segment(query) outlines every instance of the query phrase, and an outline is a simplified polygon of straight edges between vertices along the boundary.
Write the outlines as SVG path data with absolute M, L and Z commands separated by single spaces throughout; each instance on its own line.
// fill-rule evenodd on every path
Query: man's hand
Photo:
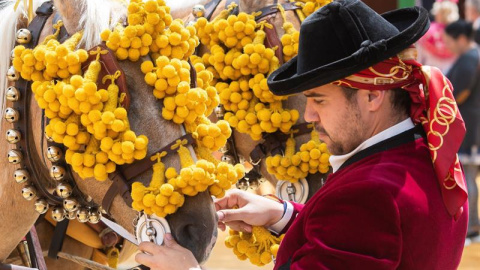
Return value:
M 281 219 L 284 211 L 283 204 L 266 198 L 236 189 L 228 191 L 224 198 L 219 199 L 215 201 L 215 205 L 217 212 L 219 224 L 218 225 L 220 229 L 225 230 L 226 226 L 227 225 L 233 229 L 238 231 L 251 232 L 253 226 L 271 226 Z
M 141 242 L 138 249 L 142 252 L 136 255 L 135 260 L 139 263 L 148 267 L 152 270 L 187 270 L 185 269 L 194 270 L 201 269 L 198 263 L 192 253 L 178 244 L 173 238 L 171 234 L 165 234 L 165 245 L 161 246 L 148 242 Z

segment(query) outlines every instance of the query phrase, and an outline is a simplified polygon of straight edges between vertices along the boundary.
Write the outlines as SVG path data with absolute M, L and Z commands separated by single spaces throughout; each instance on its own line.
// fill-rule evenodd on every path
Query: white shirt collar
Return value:
M 379 133 L 368 139 L 362 143 L 355 149 L 351 152 L 343 155 L 331 155 L 329 160 L 332 167 L 334 173 L 341 167 L 344 162 L 354 155 L 362 150 L 387 139 L 388 139 L 414 127 L 414 125 L 411 119 L 407 117 L 407 119 Z

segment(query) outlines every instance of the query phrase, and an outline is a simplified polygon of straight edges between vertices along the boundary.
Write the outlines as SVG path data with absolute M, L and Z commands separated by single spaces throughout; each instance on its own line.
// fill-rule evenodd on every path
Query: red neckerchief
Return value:
M 465 135 L 465 126 L 452 93 L 453 88 L 449 80 L 442 74 L 440 70 L 434 67 L 423 66 L 415 60 L 416 52 L 414 48 L 409 48 L 398 55 L 348 77 L 333 83 L 337 85 L 360 89 L 377 90 L 385 90 L 401 88 L 409 92 L 412 102 L 410 116 L 414 122 L 422 125 L 427 135 L 427 139 L 433 164 L 441 190 L 444 203 L 450 215 L 457 219 L 463 212 L 463 205 L 467 199 L 467 195 L 464 178 L 457 154 L 459 148 Z

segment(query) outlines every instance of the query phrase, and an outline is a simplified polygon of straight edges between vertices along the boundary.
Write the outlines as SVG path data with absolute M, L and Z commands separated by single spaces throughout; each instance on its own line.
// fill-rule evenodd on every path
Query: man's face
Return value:
M 457 55 L 461 54 L 462 48 L 466 46 L 468 46 L 468 41 L 464 36 L 460 36 L 456 39 L 445 33 L 443 33 L 443 38 L 445 45 L 445 47 L 449 50 L 454 54 Z
M 477 11 L 473 5 L 467 2 L 465 4 L 465 20 L 466 20 L 473 23 L 478 17 L 479 15 L 478 11 Z
M 349 101 L 340 87 L 335 85 L 330 84 L 319 87 L 303 92 L 307 99 L 304 118 L 308 122 L 314 123 L 319 135 L 320 140 L 326 143 L 330 152 L 335 155 L 341 155 L 349 153 L 356 148 L 359 144 L 363 142 L 364 133 L 360 111 L 355 94 Z

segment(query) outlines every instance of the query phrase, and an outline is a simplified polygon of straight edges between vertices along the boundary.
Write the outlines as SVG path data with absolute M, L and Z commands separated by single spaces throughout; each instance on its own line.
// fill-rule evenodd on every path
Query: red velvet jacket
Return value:
M 461 217 L 456 221 L 450 216 L 445 208 L 425 140 L 422 136 L 423 132 L 417 127 L 361 151 L 346 161 L 338 171 L 328 177 L 326 185 L 314 195 L 306 205 L 294 204 L 296 218 L 292 221 L 278 252 L 275 269 L 426 269 L 456 269 L 461 259 L 467 227 L 467 203 Z

